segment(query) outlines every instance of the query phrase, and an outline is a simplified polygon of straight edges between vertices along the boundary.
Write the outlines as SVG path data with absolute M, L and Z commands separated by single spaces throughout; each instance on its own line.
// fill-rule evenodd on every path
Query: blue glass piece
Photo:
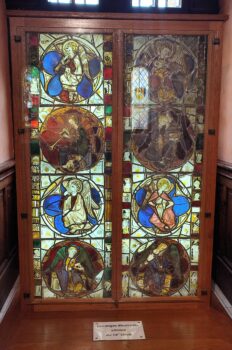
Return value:
M 43 87 L 45 86 L 45 78 L 43 72 L 40 72 L 40 80 Z
M 142 188 L 138 190 L 135 195 L 135 198 L 138 205 L 141 206 L 143 202 L 146 195 L 146 193 L 145 189 Z
M 62 213 L 62 211 L 60 207 L 61 195 L 54 195 L 47 197 L 44 201 L 43 208 L 46 214 L 47 214 L 53 217 Z
M 59 53 L 55 51 L 49 51 L 44 57 L 42 61 L 42 63 L 43 67 L 46 72 L 47 73 L 51 75 L 55 75 L 56 73 L 54 69 L 60 62 L 62 58 L 62 55 Z
M 171 192 L 168 193 L 169 197 L 172 198 L 174 197 L 172 196 L 174 196 L 176 192 L 176 188 L 174 187 Z
M 173 211 L 176 216 L 180 216 L 184 214 L 190 209 L 190 205 L 189 201 L 186 197 L 182 196 L 176 196 L 178 197 L 173 197 L 172 200 L 174 202 Z
M 100 203 L 100 199 L 101 199 L 99 192 L 98 193 L 97 189 L 93 188 L 91 188 L 91 196 L 95 203 L 98 204 Z
M 99 73 L 101 68 L 99 59 L 98 58 L 94 58 L 92 59 L 88 62 L 89 66 L 89 71 L 92 78 L 95 78 L 98 74 Z
M 89 98 L 93 93 L 93 87 L 91 81 L 85 76 L 87 75 L 83 75 L 81 82 L 78 84 L 77 89 L 78 94 L 84 98 Z
M 58 96 L 62 91 L 62 84 L 61 84 L 59 75 L 55 75 L 50 81 L 48 85 L 47 92 L 51 97 Z
M 144 208 L 139 210 L 138 215 L 138 219 L 140 224 L 145 227 L 150 228 L 154 227 L 154 226 L 150 221 L 150 219 L 154 212 L 153 211 L 151 207 L 147 206 Z
M 60 187 L 61 193 L 65 193 L 67 189 L 65 188 L 63 184 L 61 184 Z
M 54 220 L 54 225 L 57 230 L 62 234 L 67 234 L 69 231 L 64 225 L 62 218 L 62 215 L 57 215 Z
M 88 221 L 93 225 L 97 225 L 98 221 L 97 223 L 97 220 L 88 214 L 87 217 Z

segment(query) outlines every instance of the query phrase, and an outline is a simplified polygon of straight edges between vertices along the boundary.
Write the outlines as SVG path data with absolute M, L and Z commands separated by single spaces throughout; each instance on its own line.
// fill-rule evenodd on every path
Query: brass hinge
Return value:
M 220 45 L 221 41 L 220 38 L 215 37 L 212 42 L 213 45 Z
M 14 40 L 16 43 L 20 43 L 21 41 L 21 36 L 17 35 L 14 36 Z

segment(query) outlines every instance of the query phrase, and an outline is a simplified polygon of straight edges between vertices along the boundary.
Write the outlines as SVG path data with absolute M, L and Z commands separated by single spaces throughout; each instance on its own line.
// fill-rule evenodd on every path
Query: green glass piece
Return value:
M 108 267 L 106 267 L 104 271 L 104 280 L 109 281 L 111 281 L 112 275 L 112 269 Z
M 105 114 L 110 116 L 111 114 L 112 116 L 112 106 L 106 106 L 105 109 Z
M 40 154 L 40 150 L 39 143 L 37 140 L 31 140 L 30 147 L 31 155 L 38 155 Z
M 40 248 L 41 247 L 41 243 L 40 240 L 33 240 L 33 247 L 36 248 Z
M 32 77 L 36 77 L 35 78 L 39 77 L 39 69 L 36 67 L 32 67 L 31 73 Z

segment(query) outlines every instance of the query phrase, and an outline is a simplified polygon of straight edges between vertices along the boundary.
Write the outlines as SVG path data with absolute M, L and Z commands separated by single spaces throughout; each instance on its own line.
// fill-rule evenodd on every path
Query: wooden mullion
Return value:
M 123 188 L 122 179 L 122 169 L 123 147 L 123 104 L 124 106 L 123 99 L 123 72 L 124 66 L 123 68 L 124 58 L 124 42 L 123 31 L 119 30 L 117 33 L 118 39 L 118 77 L 117 75 L 118 83 L 118 128 L 117 130 L 118 146 L 118 180 L 117 184 L 118 188 L 118 193 L 117 202 L 119 210 L 118 214 L 117 241 L 117 253 L 118 257 L 117 264 L 118 271 L 117 278 L 117 300 L 121 300 L 122 290 L 122 186 Z

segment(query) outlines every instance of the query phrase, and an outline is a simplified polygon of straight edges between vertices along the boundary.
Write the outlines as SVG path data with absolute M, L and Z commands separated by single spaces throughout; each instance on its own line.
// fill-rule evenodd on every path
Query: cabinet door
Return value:
M 200 223 L 202 192 L 202 174 L 203 166 L 205 110 L 207 56 L 207 35 L 137 35 L 127 34 L 124 38 L 124 128 L 122 213 L 122 296 L 132 298 L 167 296 L 197 296 L 199 256 L 199 242 L 202 232 Z
M 138 23 L 133 17 L 125 19 L 108 15 L 104 18 L 99 13 L 99 18 L 91 19 L 87 16 L 82 18 L 33 18 L 33 26 L 30 18 L 11 18 L 12 66 L 14 85 L 14 114 L 17 145 L 16 149 L 19 216 L 22 295 L 31 294 L 31 300 L 38 309 L 58 304 L 82 302 L 91 308 L 90 301 L 107 308 L 140 306 L 144 302 L 190 302 L 209 301 L 216 164 L 216 133 L 219 103 L 218 82 L 220 67 L 221 48 L 218 44 L 221 34 L 221 23 L 201 20 L 189 22 L 187 18 L 179 23 L 171 17 L 166 21 L 161 18 L 144 18 Z M 25 66 L 23 90 L 21 86 L 21 70 Z
M 33 282 L 35 299 L 58 298 L 111 298 L 112 264 L 111 259 L 112 221 L 112 83 L 113 38 L 111 34 L 98 32 L 83 33 L 41 32 L 27 32 L 26 37 L 27 67 L 24 77 L 24 100 L 23 113 L 28 131 L 28 139 L 30 146 L 26 158 L 30 158 L 31 191 L 32 225 L 34 279 Z

